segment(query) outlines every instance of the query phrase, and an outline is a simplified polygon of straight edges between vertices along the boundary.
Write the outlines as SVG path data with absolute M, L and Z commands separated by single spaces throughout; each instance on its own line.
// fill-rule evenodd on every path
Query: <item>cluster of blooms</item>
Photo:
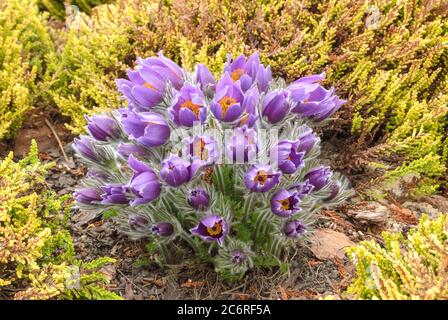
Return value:
M 308 126 L 326 120 L 345 103 L 331 89 L 327 90 L 319 82 L 325 78 L 325 73 L 302 78 L 288 85 L 281 79 L 273 79 L 270 68 L 261 65 L 257 52 L 247 58 L 243 54 L 234 60 L 229 57 L 221 76 L 217 81 L 205 65 L 198 64 L 194 72 L 188 72 L 160 53 L 158 57 L 139 59 L 136 68 L 127 72 L 128 79 L 117 79 L 117 85 L 127 104 L 124 108 L 105 114 L 86 117 L 88 135 L 75 139 L 74 149 L 89 168 L 83 187 L 78 189 L 74 196 L 79 206 L 91 210 L 114 208 L 120 214 L 115 218 L 120 228 L 133 237 L 150 237 L 162 244 L 180 238 L 197 250 L 200 245 L 219 245 L 215 261 L 217 269 L 242 274 L 253 265 L 252 257 L 262 252 L 279 256 L 273 249 L 279 241 L 301 238 L 310 230 L 314 211 L 325 205 L 331 205 L 342 201 L 347 195 L 347 181 L 318 162 L 319 139 Z M 240 241 L 238 231 L 244 226 L 254 234 L 250 241 Z

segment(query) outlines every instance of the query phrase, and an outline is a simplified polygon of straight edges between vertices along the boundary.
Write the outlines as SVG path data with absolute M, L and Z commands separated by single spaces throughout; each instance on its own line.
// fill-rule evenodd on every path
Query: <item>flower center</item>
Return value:
M 231 72 L 231 77 L 234 82 L 240 79 L 240 77 L 244 74 L 244 70 L 242 68 L 238 68 Z
M 242 126 L 246 124 L 248 120 L 249 116 L 248 112 L 247 114 L 246 112 L 241 118 L 239 125 L 240 126 Z
M 258 172 L 254 179 L 254 182 L 257 182 L 263 185 L 267 182 L 268 178 L 269 178 L 273 175 L 271 175 L 266 172 L 262 170 Z
M 236 103 L 236 100 L 233 98 L 228 96 L 224 96 L 219 102 L 220 105 L 222 110 L 222 114 L 223 118 L 225 116 L 228 109 L 228 108 Z
M 146 87 L 153 90 L 158 91 L 154 86 L 147 82 L 145 82 L 144 85 Z
M 281 209 L 287 211 L 287 210 L 291 210 L 291 205 L 290 200 L 291 199 L 287 198 L 282 200 L 277 200 L 278 204 L 279 202 L 281 206 Z
M 192 111 L 196 116 L 196 118 L 199 118 L 199 114 L 201 106 L 193 103 L 191 100 L 187 100 L 181 104 L 180 108 L 186 108 Z
M 207 231 L 208 235 L 214 238 L 218 238 L 222 231 L 222 226 L 220 222 L 216 222 L 213 227 L 207 227 Z
M 206 144 L 204 140 L 203 139 L 199 139 L 199 140 L 194 147 L 193 154 L 197 156 L 202 160 L 206 160 L 208 157 L 208 151 L 209 150 L 205 149 Z

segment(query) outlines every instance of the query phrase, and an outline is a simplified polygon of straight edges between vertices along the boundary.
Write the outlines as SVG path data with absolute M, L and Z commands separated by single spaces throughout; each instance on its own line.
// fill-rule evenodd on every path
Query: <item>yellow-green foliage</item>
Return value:
M 24 114 L 34 106 L 36 91 L 36 81 L 43 78 L 45 71 L 45 63 L 54 53 L 52 41 L 47 31 L 46 18 L 40 14 L 33 0 L 5 0 L 0 2 L 0 122 L 0 139 L 11 137 L 23 120 Z
M 111 299 L 119 297 L 103 288 L 103 284 L 108 282 L 105 278 L 97 269 L 105 264 L 115 262 L 110 258 L 101 258 L 86 264 L 75 258 L 73 243 L 67 227 L 71 202 L 69 196 L 59 197 L 45 186 L 45 175 L 51 164 L 45 165 L 39 162 L 37 146 L 33 140 L 29 155 L 19 162 L 14 162 L 12 153 L 0 162 L 0 290 L 5 294 L 13 287 L 13 299 L 87 298 L 92 299 Z
M 202 0 L 165 1 L 147 0 L 119 0 L 116 4 L 96 7 L 92 16 L 81 15 L 67 36 L 67 44 L 59 62 L 60 73 L 50 92 L 61 111 L 73 119 L 70 128 L 76 133 L 82 132 L 85 121 L 82 115 L 119 106 L 114 78 L 125 75 L 125 69 L 132 67 L 136 57 L 154 55 L 158 50 L 190 70 L 196 62 L 206 63 L 215 73 L 219 72 L 227 52 L 234 54 L 259 51 L 262 61 L 271 65 L 275 75 L 285 77 L 289 80 L 326 70 L 328 78 L 324 84 L 335 86 L 339 94 L 350 101 L 342 111 L 352 117 L 352 127 L 343 127 L 347 134 L 351 132 L 353 141 L 360 153 L 381 142 L 384 155 L 395 155 L 391 161 L 381 155 L 371 160 L 382 163 L 385 175 L 371 184 L 383 187 L 396 181 L 412 169 L 417 181 L 419 194 L 435 191 L 443 181 L 448 145 L 447 132 L 448 36 L 448 9 L 443 0 L 378 0 L 368 1 L 346 0 L 268 0 L 262 1 L 236 0 L 232 1 Z
M 38 0 L 39 7 L 49 12 L 53 16 L 61 20 L 64 20 L 66 16 L 66 11 L 65 4 L 69 3 L 69 4 L 78 8 L 73 10 L 78 10 L 88 13 L 86 14 L 91 14 L 92 8 L 97 5 L 105 3 L 112 2 L 111 0 L 73 0 L 69 1 L 59 0 Z
M 401 234 L 383 233 L 384 247 L 374 241 L 364 241 L 360 245 L 346 250 L 349 256 L 356 266 L 357 277 L 348 288 L 348 293 L 360 299 L 448 299 L 448 215 L 440 215 L 436 220 L 430 220 L 426 215 L 422 217 L 417 228 L 410 231 L 406 238 Z

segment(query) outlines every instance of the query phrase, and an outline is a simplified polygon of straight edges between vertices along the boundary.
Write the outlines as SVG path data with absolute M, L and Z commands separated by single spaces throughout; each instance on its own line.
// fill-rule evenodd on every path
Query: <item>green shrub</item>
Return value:
M 8 292 L 8 287 L 14 287 L 13 299 L 65 299 L 69 298 L 92 299 L 114 299 L 120 297 L 108 291 L 103 287 L 108 280 L 97 270 L 104 265 L 115 261 L 111 258 L 103 257 L 88 263 L 76 259 L 72 239 L 67 227 L 71 202 L 70 196 L 58 197 L 53 191 L 49 190 L 45 183 L 45 174 L 52 164 L 41 164 L 38 158 L 37 146 L 33 140 L 29 155 L 19 162 L 14 162 L 12 153 L 0 162 L 0 287 L 3 292 Z
M 0 139 L 12 137 L 24 119 L 24 114 L 34 106 L 37 92 L 36 83 L 43 78 L 46 73 L 46 62 L 54 56 L 53 44 L 47 29 L 45 16 L 40 15 L 33 0 L 5 0 L 0 3 L 0 128 Z
M 60 20 L 65 20 L 66 14 L 65 3 L 69 2 L 71 5 L 76 6 L 79 10 L 88 13 L 86 14 L 91 14 L 93 7 L 97 5 L 112 2 L 111 0 L 73 0 L 69 1 L 59 0 L 38 0 L 38 4 L 40 8 L 44 10 L 49 12 L 51 16 L 53 16 Z
M 448 299 L 448 215 L 441 215 L 436 220 L 430 220 L 427 216 L 423 216 L 417 228 L 410 231 L 406 237 L 400 234 L 383 233 L 384 245 L 382 246 L 374 241 L 364 241 L 360 245 L 346 250 L 349 256 L 356 266 L 357 276 L 348 289 L 348 293 L 353 295 L 356 299 Z
M 393 1 L 379 0 L 366 2 L 351 0 L 302 1 L 300 6 L 291 0 L 249 1 L 245 0 L 227 1 L 206 0 L 200 1 L 121 1 L 114 5 L 96 7 L 92 17 L 81 15 L 78 28 L 74 28 L 67 37 L 67 44 L 59 63 L 62 73 L 52 87 L 51 93 L 62 113 L 72 118 L 70 128 L 76 133 L 81 132 L 85 122 L 83 115 L 119 106 L 114 79 L 124 76 L 124 70 L 131 65 L 137 56 L 150 56 L 161 50 L 168 57 L 188 68 L 199 62 L 207 64 L 215 73 L 219 73 L 227 52 L 251 54 L 255 49 L 260 52 L 262 62 L 270 64 L 275 74 L 291 80 L 307 74 L 327 71 L 326 83 L 333 85 L 351 102 L 339 113 L 351 119 L 351 127 L 339 121 L 346 135 L 351 133 L 351 154 L 361 159 L 368 158 L 371 162 L 361 161 L 358 171 L 369 165 L 381 173 L 371 183 L 373 194 L 378 195 L 405 179 L 413 181 L 413 190 L 420 194 L 435 192 L 444 181 L 448 148 L 447 132 L 448 36 L 448 7 L 443 5 L 443 1 Z

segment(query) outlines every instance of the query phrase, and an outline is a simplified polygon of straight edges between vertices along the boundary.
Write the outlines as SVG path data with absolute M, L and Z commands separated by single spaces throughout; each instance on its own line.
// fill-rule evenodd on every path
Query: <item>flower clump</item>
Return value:
M 121 109 L 105 114 L 86 117 L 88 134 L 74 140 L 74 150 L 89 167 L 83 186 L 73 194 L 79 207 L 89 210 L 112 210 L 118 213 L 114 218 L 121 230 L 135 239 L 146 237 L 159 244 L 162 254 L 169 255 L 169 246 L 164 245 L 170 241 L 188 244 L 200 257 L 214 263 L 217 271 L 233 278 L 240 277 L 253 266 L 276 263 L 282 264 L 286 247 L 307 236 L 311 230 L 315 211 L 323 206 L 335 205 L 349 196 L 346 180 L 319 162 L 320 142 L 310 126 L 325 121 L 346 102 L 335 95 L 334 88 L 326 89 L 320 83 L 325 77 L 325 73 L 302 78 L 288 85 L 283 79 L 273 79 L 270 67 L 263 66 L 256 52 L 247 59 L 243 54 L 234 60 L 229 56 L 222 75 L 217 80 L 205 65 L 198 64 L 193 72 L 186 71 L 160 53 L 158 57 L 138 59 L 136 68 L 127 72 L 127 79 L 117 79 L 117 85 L 126 105 Z

